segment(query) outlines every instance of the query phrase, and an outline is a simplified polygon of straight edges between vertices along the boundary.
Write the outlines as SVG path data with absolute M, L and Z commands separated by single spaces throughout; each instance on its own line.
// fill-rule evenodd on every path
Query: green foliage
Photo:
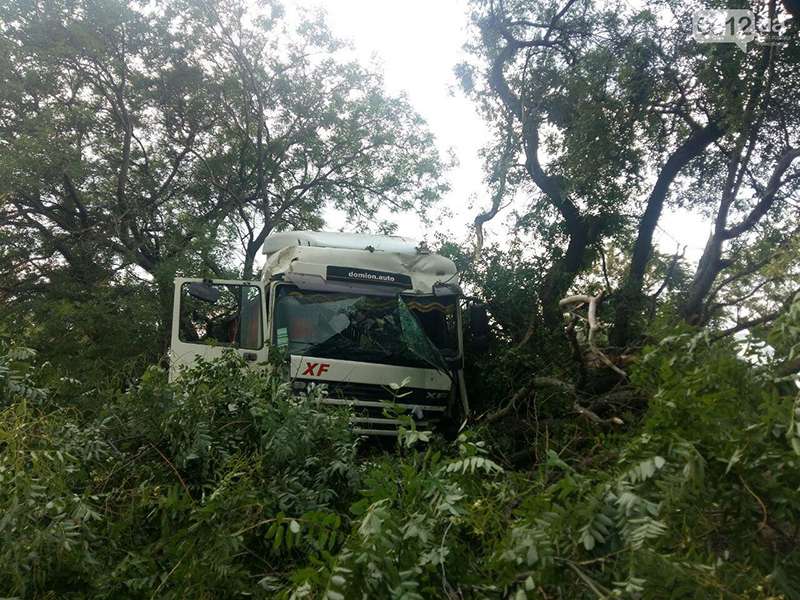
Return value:
M 0 359 L 4 399 L 0 416 L 0 582 L 3 595 L 77 597 L 232 597 L 242 595 L 270 598 L 580 598 L 613 597 L 670 598 L 797 598 L 799 558 L 795 536 L 800 514 L 800 438 L 798 396 L 784 394 L 768 368 L 750 366 L 725 345 L 711 344 L 702 336 L 679 333 L 646 350 L 632 377 L 651 401 L 642 421 L 626 433 L 602 436 L 594 462 L 568 448 L 547 450 L 541 463 L 528 473 L 508 469 L 474 430 L 447 444 L 405 422 L 395 452 L 361 451 L 347 426 L 348 414 L 316 410 L 315 396 L 292 397 L 274 365 L 253 372 L 233 353 L 185 372 L 176 384 L 167 384 L 163 370 L 152 367 L 127 391 L 98 391 L 89 411 L 43 388 L 27 350 L 10 349 Z
M 29 400 L 35 400 L 43 397 L 43 391 L 35 386 L 31 378 L 29 361 L 36 356 L 35 351 L 25 347 L 12 346 L 7 348 L 2 348 L 4 352 L 0 358 L 0 407 L 11 403 L 12 399 L 21 398 Z
M 478 547 L 472 516 L 483 516 L 486 500 L 497 490 L 496 479 L 504 470 L 487 456 L 484 445 L 463 435 L 456 441 L 457 455 L 451 456 L 434 447 L 411 451 L 400 460 L 392 456 L 381 458 L 365 475 L 363 497 L 352 509 L 357 518 L 353 525 L 353 532 L 338 557 L 327 587 L 327 598 L 389 597 L 410 599 L 430 597 L 444 593 L 472 579 L 477 583 L 473 560 L 490 549 Z M 413 430 L 401 432 L 401 445 L 406 435 L 418 440 Z
M 97 413 L 59 406 L 29 384 L 18 362 L 31 357 L 16 351 L 3 357 L 4 383 L 15 382 L 0 414 L 2 537 L 0 577 L 4 594 L 33 595 L 47 592 L 78 597 L 169 597 L 234 595 L 264 591 L 257 580 L 278 574 L 285 585 L 285 567 L 323 558 L 339 545 L 344 513 L 359 481 L 360 469 L 355 461 L 355 442 L 346 425 L 346 415 L 318 412 L 311 397 L 295 399 L 275 375 L 259 375 L 245 369 L 245 363 L 234 355 L 197 366 L 175 385 L 166 384 L 164 371 L 152 366 L 133 388 L 102 397 L 104 408 Z
M 162 340 L 159 335 L 159 327 L 163 324 L 154 287 L 133 282 L 103 283 L 88 288 L 79 281 L 69 281 L 65 273 L 52 274 L 45 290 L 31 291 L 0 307 L 0 321 L 15 323 L 13 334 L 16 339 L 24 339 L 27 346 L 36 349 L 40 363 L 48 370 L 75 381 L 86 390 L 99 385 L 122 385 L 140 375 L 147 365 L 157 362 L 160 357 Z M 9 334 L 0 327 L 0 339 Z

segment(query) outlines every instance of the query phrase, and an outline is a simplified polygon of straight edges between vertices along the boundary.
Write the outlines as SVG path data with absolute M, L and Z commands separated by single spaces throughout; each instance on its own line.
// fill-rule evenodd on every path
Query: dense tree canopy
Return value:
M 745 54 L 732 44 L 702 45 L 687 35 L 685 25 L 704 4 L 659 2 L 640 8 L 590 1 L 540 2 L 475 2 L 473 59 L 458 68 L 464 87 L 476 97 L 496 131 L 497 142 L 489 153 L 489 184 L 494 189 L 493 206 L 475 220 L 481 241 L 483 224 L 497 214 L 502 203 L 514 194 L 527 198 L 528 205 L 519 210 L 513 234 L 529 238 L 546 267 L 535 297 L 530 299 L 531 317 L 522 341 L 529 340 L 541 319 L 549 329 L 561 323 L 556 304 L 581 275 L 601 264 L 604 244 L 611 242 L 627 254 L 628 267 L 609 288 L 614 343 L 622 348 L 642 332 L 648 291 L 645 278 L 654 265 L 654 234 L 666 206 L 683 206 L 714 217 L 715 226 L 704 254 L 681 303 L 684 319 L 695 324 L 728 314 L 718 309 L 737 303 L 713 298 L 734 282 L 779 258 L 776 252 L 795 237 L 798 151 L 795 92 L 800 72 L 796 44 L 752 46 Z M 757 9 L 777 20 L 785 16 L 782 6 L 770 1 Z M 732 280 L 714 288 L 722 272 Z
M 59 274 L 78 285 L 91 286 L 144 272 L 162 295 L 162 323 L 168 322 L 171 280 L 175 272 L 254 275 L 253 266 L 267 234 L 279 229 L 323 226 L 326 207 L 346 211 L 361 228 L 371 224 L 380 210 L 424 210 L 443 192 L 442 164 L 424 123 L 403 98 L 385 94 L 380 76 L 349 60 L 318 16 L 291 25 L 277 3 L 169 2 L 147 8 L 132 2 L 11 2 L 0 6 L 2 61 L 0 68 L 0 182 L 4 195 L 0 225 L 10 248 L 3 266 L 15 288 L 4 290 L 4 300 L 18 302 L 26 289 L 32 291 Z

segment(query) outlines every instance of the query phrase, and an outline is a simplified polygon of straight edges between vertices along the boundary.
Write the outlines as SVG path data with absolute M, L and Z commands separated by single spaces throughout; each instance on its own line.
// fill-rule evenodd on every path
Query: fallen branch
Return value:
M 482 419 L 487 423 L 491 423 L 501 419 L 513 412 L 516 408 L 519 402 L 535 389 L 540 388 L 552 387 L 560 389 L 564 393 L 573 396 L 577 393 L 574 385 L 549 377 L 538 377 L 533 379 L 524 386 L 517 390 L 508 402 L 501 408 L 494 412 L 486 414 Z
M 598 425 L 612 425 L 616 426 L 624 424 L 621 418 L 615 417 L 604 419 L 591 410 L 581 405 L 577 400 L 577 390 L 574 385 L 552 377 L 537 377 L 519 389 L 503 407 L 492 413 L 487 414 L 481 419 L 487 423 L 496 422 L 512 413 L 517 407 L 520 401 L 530 394 L 534 389 L 549 388 L 554 388 L 573 398 L 573 410 L 579 415 Z
M 611 417 L 607 419 L 602 418 L 592 411 L 582 406 L 577 401 L 573 405 L 573 409 L 581 416 L 586 418 L 592 422 L 599 425 L 623 425 L 624 421 L 618 417 Z
M 643 397 L 640 391 L 631 387 L 622 387 L 612 390 L 604 394 L 593 399 L 592 406 L 617 406 L 621 404 L 625 406 L 629 405 L 631 401 L 643 401 Z
M 559 307 L 564 307 L 575 304 L 588 304 L 588 312 L 587 317 L 589 328 L 587 339 L 591 350 L 607 366 L 622 377 L 627 379 L 627 373 L 615 365 L 597 346 L 594 338 L 599 325 L 597 319 L 597 306 L 602 298 L 603 294 L 602 292 L 596 296 L 580 295 L 567 296 L 559 301 Z

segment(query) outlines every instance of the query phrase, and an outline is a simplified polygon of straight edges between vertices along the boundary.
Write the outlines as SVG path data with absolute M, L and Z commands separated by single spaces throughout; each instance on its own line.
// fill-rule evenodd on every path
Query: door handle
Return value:
M 244 352 L 242 355 L 245 361 L 255 362 L 257 359 L 257 354 L 253 352 Z

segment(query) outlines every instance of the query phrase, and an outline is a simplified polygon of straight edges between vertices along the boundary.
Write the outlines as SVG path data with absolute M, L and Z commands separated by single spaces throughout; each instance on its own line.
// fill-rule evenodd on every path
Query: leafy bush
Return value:
M 62 596 L 159 597 L 215 597 L 257 592 L 260 580 L 291 572 L 291 567 L 338 547 L 342 516 L 357 487 L 361 471 L 356 462 L 356 442 L 346 426 L 347 415 L 318 411 L 311 396 L 295 399 L 276 376 L 251 373 L 233 353 L 214 363 L 201 363 L 175 385 L 168 385 L 164 371 L 150 367 L 138 385 L 109 399 L 100 414 L 88 418 L 76 409 L 55 407 L 46 397 L 31 399 L 17 376 L 15 401 L 7 402 L 0 417 L 2 491 L 0 577 L 5 593 L 30 596 L 52 591 Z
M 799 598 L 797 535 L 800 518 L 800 400 L 769 369 L 745 362 L 728 346 L 680 333 L 647 350 L 633 373 L 634 382 L 651 400 L 641 422 L 623 433 L 593 434 L 601 443 L 591 460 L 567 447 L 549 447 L 542 462 L 529 472 L 511 471 L 482 439 L 486 432 L 467 431 L 450 445 L 406 423 L 395 452 L 362 449 L 347 427 L 348 413 L 317 410 L 316 393 L 294 398 L 273 365 L 253 373 L 234 353 L 186 372 L 178 383 L 168 384 L 164 371 L 151 366 L 137 384 L 122 392 L 97 391 L 92 399 L 63 404 L 63 395 L 43 390 L 29 352 L 13 349 L 0 359 L 1 412 L 0 417 L 0 594 L 31 597 L 124 597 L 405 598 L 761 598 Z

